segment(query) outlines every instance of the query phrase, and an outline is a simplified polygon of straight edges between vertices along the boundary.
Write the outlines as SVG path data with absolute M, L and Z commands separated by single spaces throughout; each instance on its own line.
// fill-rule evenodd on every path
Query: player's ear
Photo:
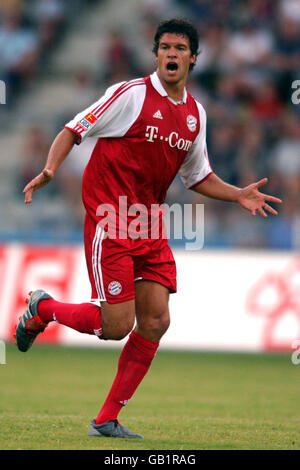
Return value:
M 197 58 L 196 54 L 192 55 L 191 54 L 190 60 L 190 64 L 194 64 L 196 60 L 196 56 Z

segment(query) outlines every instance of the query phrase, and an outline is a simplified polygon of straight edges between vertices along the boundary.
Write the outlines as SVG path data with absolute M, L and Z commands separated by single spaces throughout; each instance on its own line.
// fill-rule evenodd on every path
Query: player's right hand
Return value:
M 24 199 L 25 204 L 28 204 L 32 202 L 32 194 L 37 190 L 48 184 L 53 178 L 54 174 L 53 170 L 45 169 L 41 173 L 28 183 L 23 190 L 23 192 L 25 195 L 25 201 Z

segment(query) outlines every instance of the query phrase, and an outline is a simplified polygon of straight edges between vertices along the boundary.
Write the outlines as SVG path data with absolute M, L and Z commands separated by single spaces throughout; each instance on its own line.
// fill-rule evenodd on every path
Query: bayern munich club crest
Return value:
M 119 295 L 121 293 L 122 289 L 122 285 L 117 281 L 112 281 L 108 286 L 108 292 L 112 295 Z
M 192 132 L 195 132 L 196 130 L 197 122 L 197 118 L 192 115 L 188 115 L 187 118 L 187 125 L 188 129 Z

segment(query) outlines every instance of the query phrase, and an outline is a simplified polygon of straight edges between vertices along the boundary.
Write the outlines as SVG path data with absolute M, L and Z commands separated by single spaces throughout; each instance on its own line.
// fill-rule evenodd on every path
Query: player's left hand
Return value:
M 253 183 L 246 187 L 241 189 L 240 195 L 237 201 L 243 208 L 250 211 L 253 216 L 255 216 L 257 210 L 263 217 L 267 217 L 266 210 L 275 216 L 279 213 L 269 205 L 266 201 L 270 202 L 281 203 L 282 200 L 273 196 L 268 195 L 261 193 L 258 189 L 262 186 L 266 184 L 268 180 L 267 178 L 264 178 L 259 181 L 255 183 Z
M 27 184 L 23 190 L 23 192 L 25 195 L 25 201 L 24 199 L 25 204 L 28 204 L 32 202 L 32 196 L 35 191 L 43 187 L 49 183 L 53 178 L 54 174 L 53 170 L 50 170 L 45 168 L 42 172 Z

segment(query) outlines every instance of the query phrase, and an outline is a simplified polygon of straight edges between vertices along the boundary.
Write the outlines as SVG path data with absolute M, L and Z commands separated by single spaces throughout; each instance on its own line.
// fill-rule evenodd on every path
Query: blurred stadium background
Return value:
M 36 194 L 32 206 L 24 207 L 22 191 L 24 185 L 42 169 L 52 139 L 68 120 L 98 98 L 110 84 L 153 73 L 155 62 L 151 51 L 153 35 L 159 20 L 176 16 L 185 16 L 198 26 L 201 40 L 201 53 L 189 81 L 189 90 L 206 108 L 208 119 L 208 146 L 212 169 L 229 183 L 242 186 L 266 176 L 270 179 L 264 191 L 284 199 L 278 217 L 254 218 L 234 205 L 206 199 L 185 190 L 179 180 L 175 180 L 168 193 L 167 203 L 205 203 L 205 247 L 200 253 L 185 252 L 183 242 L 171 239 L 178 265 L 179 293 L 171 299 L 173 323 L 163 342 L 164 346 L 255 351 L 268 350 L 290 350 L 295 339 L 300 338 L 300 264 L 298 255 L 300 244 L 300 108 L 292 100 L 292 82 L 300 78 L 300 0 L 294 0 L 163 0 L 0 0 L 0 79 L 6 83 L 6 104 L 0 104 L 0 243 L 0 338 L 11 341 L 15 319 L 24 307 L 23 298 L 29 288 L 44 287 L 61 300 L 79 301 L 88 299 L 89 289 L 82 251 L 83 210 L 81 204 L 81 177 L 93 139 L 89 139 L 69 156 L 51 184 Z M 53 325 L 43 340 L 93 344 L 93 340 Z

